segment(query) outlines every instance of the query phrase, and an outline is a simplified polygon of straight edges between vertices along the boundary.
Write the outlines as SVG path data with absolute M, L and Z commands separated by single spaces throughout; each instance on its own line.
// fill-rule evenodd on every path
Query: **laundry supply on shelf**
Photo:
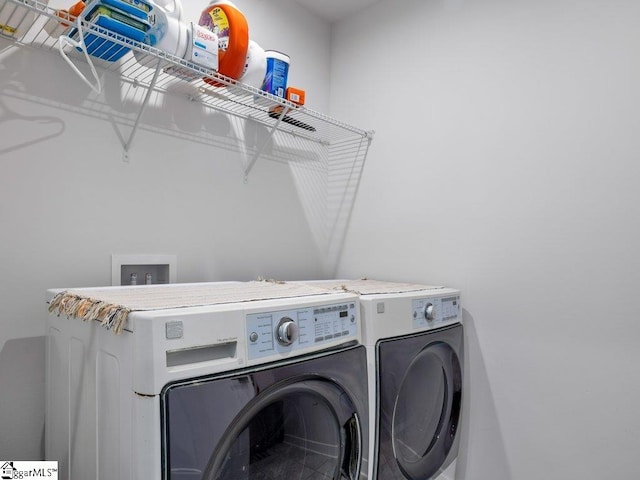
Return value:
M 51 18 L 44 24 L 44 30 L 52 37 L 57 38 L 65 32 L 82 12 L 86 6 L 85 2 L 81 0 L 69 7 L 69 9 L 58 9 L 55 13 L 57 18 Z M 66 19 L 69 23 L 62 21 Z
M 298 105 L 304 105 L 305 101 L 305 91 L 301 89 L 293 87 L 287 87 L 286 92 L 286 99 L 289 101 Z
M 265 77 L 267 60 L 266 53 L 262 47 L 256 42 L 250 39 L 243 72 L 239 79 L 239 83 L 259 89 L 261 86 Z M 237 95 L 251 95 L 251 93 L 239 87 L 229 87 L 232 92 Z
M 267 64 L 266 74 L 263 82 L 262 89 L 268 93 L 285 99 L 285 92 L 287 85 L 288 75 L 290 60 L 289 56 L 281 52 L 273 50 L 266 50 Z
M 188 37 L 187 48 L 184 58 L 187 62 L 215 71 L 218 69 L 218 39 L 216 35 L 206 28 L 192 22 L 191 21 L 187 28 Z M 201 74 L 192 69 L 176 64 L 171 64 L 163 69 L 164 73 L 172 75 L 187 81 L 193 81 L 201 78 Z
M 180 0 L 148 0 L 147 19 L 151 27 L 146 31 L 144 43 L 181 59 L 185 58 L 190 41 L 190 26 L 184 22 L 182 4 Z M 140 65 L 155 67 L 158 62 L 157 58 L 134 49 L 133 54 Z
M 218 38 L 218 72 L 223 75 L 235 80 L 239 79 L 243 72 L 249 46 L 249 27 L 245 16 L 233 3 L 226 1 L 213 1 L 203 11 L 199 20 L 198 24 L 207 28 L 216 34 Z M 204 81 L 214 86 L 223 86 L 223 84 L 211 78 L 205 78 Z
M 219 61 L 218 56 L 218 38 L 216 34 L 206 28 L 192 22 L 190 25 L 190 34 L 191 40 L 188 47 L 187 54 L 185 57 L 186 60 L 213 70 L 218 70 Z

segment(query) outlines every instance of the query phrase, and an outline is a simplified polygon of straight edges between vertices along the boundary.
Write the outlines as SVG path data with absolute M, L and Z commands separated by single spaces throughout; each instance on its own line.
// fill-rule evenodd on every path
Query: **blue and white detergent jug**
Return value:
M 146 33 L 144 43 L 182 59 L 185 55 L 189 41 L 188 25 L 183 22 L 183 8 L 180 0 L 145 0 L 150 7 L 147 17 L 150 27 Z M 158 60 L 157 58 L 138 51 L 134 51 L 135 58 L 142 65 L 150 67 L 157 65 Z

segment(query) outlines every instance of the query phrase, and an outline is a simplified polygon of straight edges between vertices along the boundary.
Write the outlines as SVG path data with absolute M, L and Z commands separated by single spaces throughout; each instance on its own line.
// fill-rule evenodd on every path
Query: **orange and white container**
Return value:
M 265 76 L 267 60 L 265 50 L 256 42 L 250 39 L 249 47 L 246 58 L 244 70 L 238 81 L 244 85 L 248 85 L 257 89 L 261 88 Z M 233 86 L 229 89 L 234 94 L 243 96 L 252 94 L 241 88 Z
M 218 38 L 218 73 L 236 80 L 242 76 L 249 47 L 249 29 L 247 20 L 241 11 L 231 2 L 223 0 L 221 1 L 212 1 L 202 13 L 198 24 L 207 28 L 214 32 Z M 222 86 L 221 83 L 209 78 L 205 78 L 206 82 L 216 86 Z

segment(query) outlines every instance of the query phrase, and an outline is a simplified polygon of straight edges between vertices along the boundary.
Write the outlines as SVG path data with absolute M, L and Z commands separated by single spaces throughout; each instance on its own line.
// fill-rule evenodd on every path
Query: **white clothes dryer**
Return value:
M 460 433 L 459 429 L 461 418 L 464 346 L 460 294 L 458 290 L 442 287 L 364 280 L 328 280 L 308 283 L 335 291 L 353 292 L 359 294 L 364 342 L 367 347 L 371 414 L 369 427 L 372 434 L 369 477 L 376 480 L 454 480 Z
M 306 479 L 363 480 L 367 477 L 368 431 L 368 404 L 365 348 L 362 344 L 357 295 L 260 282 L 114 287 L 68 291 L 49 290 L 49 300 L 61 306 L 48 317 L 46 426 L 45 443 L 46 459 L 59 461 L 60 479 L 174 480 L 257 480 Z M 102 327 L 99 322 L 65 317 L 69 310 L 81 315 L 115 305 L 131 310 L 120 336 Z

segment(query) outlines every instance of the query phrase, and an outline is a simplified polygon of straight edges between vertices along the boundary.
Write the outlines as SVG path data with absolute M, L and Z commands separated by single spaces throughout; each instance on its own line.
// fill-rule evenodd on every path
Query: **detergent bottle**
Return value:
M 218 37 L 218 53 L 219 73 L 237 81 L 241 77 L 245 68 L 245 64 L 249 47 L 249 28 L 247 20 L 244 15 L 232 2 L 225 0 L 213 0 L 202 12 L 198 24 L 214 32 Z M 210 78 L 205 78 L 204 81 L 214 86 L 224 86 Z
M 254 40 L 250 40 L 243 71 L 239 79 L 240 83 L 259 89 L 263 84 L 267 68 L 267 55 L 264 49 Z M 244 96 L 251 95 L 251 93 L 239 87 L 230 87 L 230 91 L 237 95 Z
M 186 52 L 189 40 L 188 26 L 183 20 L 183 8 L 180 0 L 146 0 L 150 7 L 147 19 L 150 25 L 145 37 L 145 43 L 153 47 L 180 58 L 183 58 Z M 142 65 L 150 67 L 157 65 L 158 59 L 155 57 L 138 51 L 134 51 L 135 58 Z

